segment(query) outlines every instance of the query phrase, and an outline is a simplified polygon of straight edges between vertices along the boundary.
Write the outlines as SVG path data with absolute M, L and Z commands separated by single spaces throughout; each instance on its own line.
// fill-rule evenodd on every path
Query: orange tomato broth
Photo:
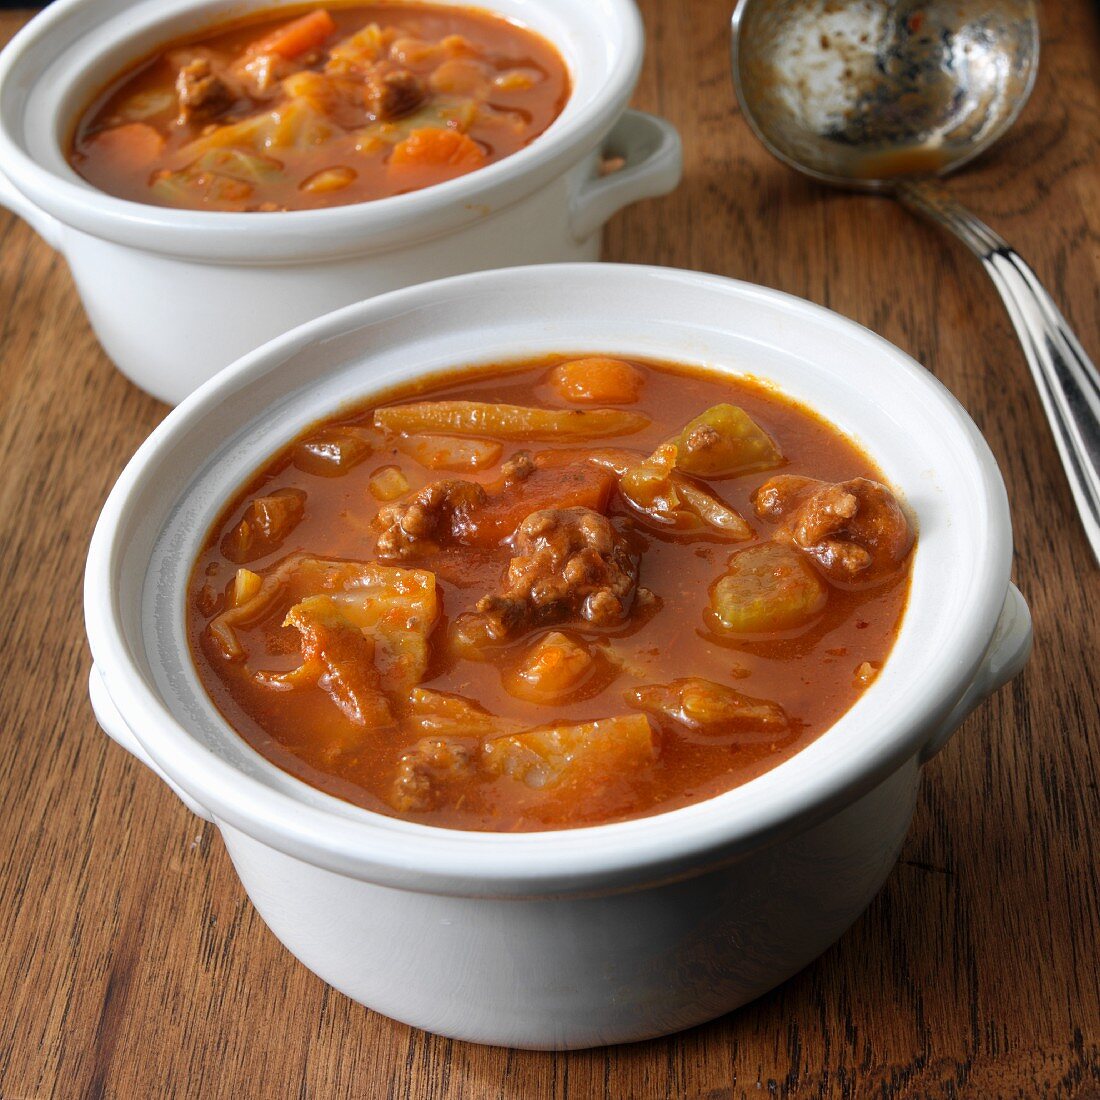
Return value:
M 464 7 L 392 2 L 268 10 L 170 42 L 113 79 L 78 117 L 68 151 L 71 165 L 87 182 L 116 197 L 161 206 L 237 212 L 312 209 L 362 202 L 418 190 L 494 163 L 525 147 L 548 127 L 563 109 L 571 89 L 567 68 L 554 46 L 535 32 L 487 11 Z M 214 70 L 239 92 L 219 114 L 185 119 L 175 84 L 182 66 L 196 58 L 213 58 Z M 425 94 L 421 102 L 391 118 L 375 114 L 370 82 L 396 73 L 408 73 Z M 380 27 L 381 41 L 336 61 L 332 50 L 372 23 Z M 239 66 L 256 65 L 256 56 L 270 57 L 279 79 L 259 93 L 258 80 Z M 288 59 L 264 44 L 290 40 L 289 50 L 307 47 Z
M 252 499 L 290 489 L 304 494 L 304 515 L 281 544 L 247 563 L 262 578 L 294 552 L 367 563 L 376 560 L 378 532 L 371 523 L 381 506 L 370 489 L 380 470 L 396 467 L 408 482 L 408 493 L 441 478 L 461 478 L 489 486 L 499 479 L 500 465 L 522 449 L 537 453 L 626 448 L 643 458 L 707 407 L 727 401 L 740 407 L 778 444 L 784 459 L 780 472 L 836 481 L 858 477 L 882 479 L 875 463 L 853 441 L 811 410 L 756 381 L 668 363 L 629 360 L 640 383 L 626 409 L 649 417 L 648 426 L 627 436 L 585 442 L 500 440 L 499 455 L 486 469 L 460 474 L 427 470 L 412 454 L 408 439 L 379 434 L 371 427 L 373 409 L 413 401 L 467 400 L 559 409 L 575 408 L 569 377 L 553 369 L 571 357 L 555 356 L 483 370 L 454 372 L 398 388 L 314 427 L 266 461 L 226 505 L 196 561 L 188 593 L 188 637 L 199 679 L 226 720 L 260 755 L 308 784 L 372 811 L 448 828 L 507 831 L 575 827 L 659 813 L 708 799 L 759 776 L 809 745 L 849 709 L 888 658 L 907 604 L 910 560 L 886 582 L 864 590 L 829 586 L 826 608 L 805 628 L 747 638 L 722 637 L 706 620 L 708 593 L 734 550 L 769 542 L 775 532 L 753 512 L 752 494 L 771 473 L 755 472 L 710 481 L 708 489 L 747 519 L 756 532 L 747 544 L 703 532 L 666 532 L 643 523 L 616 491 L 605 506 L 612 523 L 628 532 L 640 556 L 639 581 L 657 597 L 657 607 L 609 627 L 574 622 L 532 630 L 472 661 L 448 651 L 448 630 L 482 596 L 499 590 L 511 553 L 509 546 L 447 546 L 423 556 L 385 564 L 434 572 L 443 612 L 430 637 L 431 655 L 422 686 L 461 697 L 524 728 L 639 713 L 623 701 L 634 687 L 699 676 L 782 706 L 791 723 L 781 734 L 723 732 L 719 737 L 650 715 L 655 754 L 643 766 L 600 777 L 600 782 L 536 790 L 509 775 L 478 776 L 429 808 L 397 810 L 393 798 L 395 772 L 420 735 L 357 728 L 317 683 L 279 692 L 258 684 L 249 669 L 286 671 L 301 662 L 299 636 L 283 623 L 286 601 L 240 632 L 248 660 L 227 660 L 209 631 L 210 622 L 228 606 L 238 564 L 224 550 Z M 594 647 L 611 647 L 622 666 L 551 705 L 519 699 L 505 687 L 536 639 L 560 629 Z M 331 477 L 304 471 L 319 468 L 302 443 L 346 427 L 370 442 L 370 452 Z

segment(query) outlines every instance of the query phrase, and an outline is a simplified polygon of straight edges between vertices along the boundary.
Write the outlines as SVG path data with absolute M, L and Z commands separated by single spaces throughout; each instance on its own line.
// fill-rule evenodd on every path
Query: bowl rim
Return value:
M 21 87 L 17 76 L 23 59 L 41 50 L 43 63 L 50 60 L 50 43 L 72 17 L 102 10 L 97 27 L 117 21 L 120 33 L 111 42 L 114 47 L 138 33 L 127 26 L 121 10 L 102 0 L 56 0 L 20 30 L 0 53 L 0 169 L 27 201 L 66 225 L 134 248 L 202 260 L 228 262 L 292 262 L 380 250 L 450 232 L 513 204 L 565 171 L 599 143 L 625 109 L 640 74 L 644 51 L 644 26 L 634 0 L 600 0 L 586 9 L 607 23 L 607 38 L 616 52 L 601 81 L 583 101 L 576 101 L 576 84 L 561 114 L 539 135 L 517 152 L 466 175 L 396 196 L 313 210 L 239 213 L 166 208 L 118 198 L 77 177 L 67 179 L 31 153 L 23 139 L 27 102 L 38 79 L 30 81 L 18 110 L 3 110 L 9 86 Z M 158 14 L 155 24 L 168 23 L 189 9 L 197 18 L 223 0 L 180 0 L 175 7 Z M 69 88 L 107 47 L 100 45 L 83 66 L 72 68 L 61 88 Z M 473 6 L 510 19 L 492 0 L 475 0 Z M 245 0 L 248 11 L 278 7 L 269 0 Z M 533 27 L 565 56 L 568 45 Z M 464 6 L 464 0 L 430 0 L 444 5 Z M 533 5 L 547 5 L 550 0 L 527 0 Z
M 924 749 L 970 684 L 992 638 L 1008 588 L 1012 546 L 1007 497 L 997 464 L 972 420 L 939 381 L 901 350 L 848 318 L 782 292 L 718 276 L 642 265 L 569 264 L 541 265 L 468 274 L 391 292 L 331 313 L 279 337 L 227 367 L 173 410 L 132 457 L 108 498 L 90 543 L 85 585 L 86 625 L 92 652 L 110 696 L 137 740 L 173 783 L 225 824 L 306 862 L 364 880 L 407 889 L 474 896 L 530 896 L 624 889 L 694 873 L 736 858 L 822 820 L 859 797 Z M 531 833 L 492 833 L 452 830 L 400 821 L 332 799 L 333 809 L 309 805 L 238 770 L 194 739 L 140 672 L 121 627 L 115 572 L 122 549 L 119 534 L 138 489 L 185 439 L 192 425 L 220 405 L 223 395 L 239 391 L 299 353 L 332 337 L 406 311 L 457 289 L 506 294 L 517 285 L 564 278 L 608 281 L 659 280 L 670 295 L 686 287 L 712 291 L 779 308 L 793 319 L 835 326 L 893 361 L 908 385 L 920 387 L 942 425 L 972 458 L 989 527 L 973 548 L 975 582 L 968 592 L 970 614 L 951 617 L 949 641 L 928 658 L 929 686 L 918 705 L 892 728 L 880 729 L 851 755 L 750 816 L 739 803 L 758 780 L 685 808 L 613 824 Z

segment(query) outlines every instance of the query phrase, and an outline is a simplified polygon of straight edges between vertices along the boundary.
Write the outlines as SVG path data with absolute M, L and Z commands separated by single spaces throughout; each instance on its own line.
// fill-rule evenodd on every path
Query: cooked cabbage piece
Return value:
M 237 608 L 250 600 L 259 592 L 263 579 L 260 575 L 246 568 L 242 567 L 237 570 L 230 594 L 230 605 Z
M 697 677 L 676 679 L 666 684 L 654 684 L 634 689 L 627 693 L 627 701 L 642 710 L 667 719 L 689 729 L 717 736 L 732 733 L 780 734 L 788 730 L 789 722 L 785 711 L 777 703 L 747 696 L 728 686 Z
M 643 715 L 633 714 L 575 724 L 560 724 L 494 739 L 485 744 L 482 753 L 483 764 L 490 773 L 507 775 L 537 790 L 568 787 L 573 790 L 589 790 L 635 772 L 649 763 L 655 756 L 654 738 L 648 719 Z
M 403 726 L 425 736 L 440 737 L 461 735 L 487 737 L 498 736 L 514 728 L 514 724 L 493 715 L 461 696 L 415 687 L 410 691 L 402 713 Z
M 712 586 L 708 618 L 711 626 L 720 632 L 749 635 L 791 630 L 805 626 L 818 616 L 826 603 L 828 594 L 826 585 L 803 556 L 791 548 L 773 543 L 767 543 L 736 551 L 730 556 L 726 573 Z
M 307 644 L 312 630 L 322 641 L 337 631 L 353 631 L 373 642 L 371 661 L 377 669 L 383 691 L 406 692 L 423 678 L 429 659 L 428 639 L 439 615 L 435 576 L 426 570 L 404 569 L 370 563 L 353 563 L 294 555 L 267 576 L 252 599 L 217 616 L 210 624 L 210 633 L 228 658 L 241 660 L 247 656 L 237 631 L 260 622 L 280 607 L 290 605 L 283 623 L 299 630 Z M 318 668 L 310 665 L 305 649 L 303 666 L 290 673 L 262 673 L 262 682 L 289 687 L 309 679 Z M 341 653 L 348 656 L 351 642 L 341 645 Z
M 400 436 L 397 441 L 398 449 L 429 469 L 462 472 L 487 469 L 498 462 L 503 451 L 503 445 L 497 441 L 428 434 L 420 434 L 411 436 Z
M 620 476 L 619 488 L 624 499 L 646 517 L 662 526 L 683 531 L 694 531 L 708 527 L 735 540 L 745 540 L 753 537 L 753 531 L 743 517 L 711 493 L 676 472 L 679 450 L 676 443 L 664 443 L 648 458 L 626 468 Z
M 676 466 L 681 471 L 704 478 L 732 476 L 775 468 L 784 461 L 775 443 L 743 409 L 730 404 L 718 404 L 708 409 L 688 423 L 673 441 L 677 448 Z
M 396 36 L 394 28 L 383 29 L 376 23 L 371 23 L 335 44 L 328 50 L 329 58 L 324 69 L 328 73 L 344 76 L 356 76 L 368 71 L 374 63 L 385 56 Z
M 301 635 L 302 666 L 289 673 L 257 673 L 260 683 L 281 687 L 292 687 L 311 682 L 325 690 L 348 718 L 357 725 L 372 729 L 394 725 L 392 710 L 383 689 L 382 678 L 376 663 L 378 652 L 375 640 L 354 621 L 356 616 L 347 614 L 348 609 L 331 596 L 311 596 L 291 608 L 284 625 L 294 626 Z
M 376 426 L 397 433 L 426 432 L 524 441 L 597 438 L 630 434 L 646 427 L 651 422 L 643 414 L 616 409 L 560 410 L 456 400 L 418 403 L 388 407 L 377 410 L 374 417 Z
M 197 159 L 210 150 L 232 147 L 237 150 L 277 156 L 280 150 L 305 151 L 326 141 L 336 133 L 333 123 L 306 97 L 291 98 L 269 111 L 248 117 L 237 122 L 219 126 L 190 143 L 183 152 Z

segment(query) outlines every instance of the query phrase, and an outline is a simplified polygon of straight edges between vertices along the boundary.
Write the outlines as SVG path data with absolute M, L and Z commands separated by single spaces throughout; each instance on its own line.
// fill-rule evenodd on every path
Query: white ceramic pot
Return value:
M 677 185 L 682 167 L 678 134 L 666 121 L 625 109 L 641 68 L 644 30 L 632 0 L 489 0 L 492 9 L 525 22 L 558 45 L 572 75 L 574 90 L 562 114 L 542 136 L 516 154 L 469 175 L 417 192 L 369 203 L 313 211 L 237 214 L 166 209 L 117 199 L 88 185 L 67 164 L 64 152 L 75 117 L 109 76 L 169 39 L 252 8 L 276 6 L 266 0 L 183 0 L 58 0 L 17 34 L 0 56 L 0 201 L 21 215 L 67 259 L 93 327 L 109 356 L 130 379 L 159 398 L 175 403 L 226 364 L 290 327 L 371 295 L 439 277 L 499 266 L 598 259 L 602 226 L 615 211 L 638 199 L 665 194 Z M 608 177 L 597 176 L 598 158 L 611 153 L 625 157 L 625 167 Z
M 909 825 L 920 769 L 969 711 L 1021 669 L 1031 644 L 1029 611 L 1010 581 L 1011 535 L 1004 487 L 989 449 L 961 407 L 933 377 L 885 340 L 826 310 L 767 289 L 694 273 L 612 265 L 555 265 L 470 275 L 397 291 L 318 319 L 254 352 L 203 386 L 168 417 L 129 463 L 106 504 L 90 548 L 85 613 L 93 655 L 92 698 L 103 728 L 166 780 L 193 810 L 219 827 L 248 895 L 273 931 L 299 959 L 336 988 L 382 1013 L 446 1035 L 493 1044 L 558 1049 L 635 1040 L 694 1025 L 744 1004 L 807 964 L 854 921 L 886 879 Z M 199 685 L 184 642 L 184 592 L 191 563 L 224 500 L 267 456 L 311 422 L 376 390 L 451 366 L 494 362 L 555 351 L 602 352 L 663 358 L 763 377 L 815 408 L 865 445 L 920 521 L 911 599 L 893 654 L 874 684 L 836 725 L 796 756 L 737 790 L 671 813 L 606 826 L 544 833 L 500 834 L 444 830 L 376 815 L 322 794 L 269 764 L 228 728 Z

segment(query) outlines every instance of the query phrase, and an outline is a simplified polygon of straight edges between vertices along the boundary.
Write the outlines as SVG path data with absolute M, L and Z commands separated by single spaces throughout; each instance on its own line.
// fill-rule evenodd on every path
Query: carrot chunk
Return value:
M 108 162 L 126 170 L 136 171 L 151 166 L 164 149 L 166 140 L 154 127 L 145 123 L 135 122 L 104 130 L 94 136 L 93 142 L 96 149 Z
M 473 511 L 460 540 L 470 546 L 494 547 L 513 534 L 521 522 L 534 512 L 546 508 L 584 507 L 601 513 L 605 511 L 615 483 L 614 475 L 609 471 L 592 463 L 582 462 L 551 469 L 537 469 L 525 480 L 515 482 L 489 497 L 483 505 Z
M 481 148 L 471 137 L 456 130 L 426 127 L 414 130 L 392 150 L 389 165 L 392 170 L 407 174 L 418 170 L 431 173 L 436 179 L 460 175 L 481 167 L 485 162 L 485 155 Z
M 600 356 L 593 356 L 564 362 L 553 368 L 549 381 L 563 398 L 574 403 L 606 405 L 629 404 L 636 400 L 644 380 L 639 370 L 628 362 L 620 359 Z
M 293 59 L 319 46 L 337 29 L 335 22 L 325 9 L 317 9 L 289 22 L 253 44 L 246 52 L 256 55 L 277 54 L 286 59 Z

